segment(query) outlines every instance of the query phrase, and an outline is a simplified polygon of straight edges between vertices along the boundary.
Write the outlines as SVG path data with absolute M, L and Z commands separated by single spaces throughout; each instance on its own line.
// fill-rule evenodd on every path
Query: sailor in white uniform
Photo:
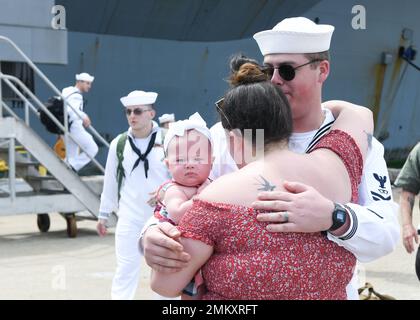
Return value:
M 76 142 L 69 138 L 66 146 L 66 150 L 68 161 L 72 168 L 76 171 L 78 171 L 91 161 L 91 158 L 95 157 L 98 151 L 98 147 L 93 138 L 86 130 L 85 128 L 89 127 L 91 123 L 89 116 L 83 111 L 84 106 L 84 102 L 82 94 L 86 93 L 90 90 L 94 77 L 85 72 L 80 74 L 75 74 L 76 82 L 75 86 L 66 87 L 62 90 L 62 94 L 73 108 L 67 106 L 67 110 L 69 118 L 69 129 L 70 135 L 74 138 Z
M 172 112 L 172 114 L 164 114 L 158 118 L 161 127 L 164 128 L 168 129 L 170 123 L 175 122 L 175 116 Z
M 169 174 L 163 161 L 164 155 L 162 143 L 161 130 L 155 121 L 151 121 L 155 116 L 154 104 L 158 94 L 153 92 L 133 91 L 127 97 L 122 97 L 121 101 L 125 108 L 128 122 L 130 127 L 121 141 L 121 134 L 111 142 L 106 166 L 103 191 L 101 197 L 98 231 L 103 236 L 106 232 L 106 222 L 111 212 L 117 212 L 118 220 L 115 235 L 115 246 L 117 262 L 117 267 L 112 286 L 112 299 L 132 299 L 135 295 L 139 279 L 141 255 L 138 249 L 138 239 L 145 222 L 153 215 L 153 208 L 147 204 L 151 194 L 156 191 L 163 182 L 169 179 Z M 118 169 L 119 161 L 122 165 L 124 175 L 119 188 Z M 123 160 L 117 156 L 118 150 L 122 150 Z
M 291 150 L 302 153 L 309 152 L 319 140 L 329 129 L 334 119 L 330 111 L 321 109 L 322 86 L 328 77 L 329 73 L 329 50 L 334 27 L 330 25 L 317 24 L 306 18 L 299 17 L 285 19 L 276 25 L 273 29 L 260 32 L 254 35 L 255 39 L 264 58 L 264 64 L 273 70 L 271 82 L 279 86 L 286 94 L 292 109 L 294 132 L 289 141 L 289 146 Z M 374 137 L 367 135 L 370 146 L 364 165 L 362 180 L 359 186 L 359 204 L 348 203 L 344 205 L 348 208 L 350 223 L 350 227 L 345 233 L 338 236 L 328 232 L 328 239 L 352 252 L 360 262 L 368 262 L 388 254 L 394 250 L 399 240 L 399 226 L 397 216 L 398 205 L 393 201 L 391 185 L 384 157 L 384 148 Z M 347 287 L 347 299 L 358 299 L 356 276 Z M 307 223 L 312 223 L 311 215 L 316 216 L 315 210 L 306 207 L 308 215 Z M 334 214 L 327 211 L 325 217 L 329 218 L 335 225 Z M 314 207 L 321 202 L 320 195 L 317 200 L 312 201 Z M 304 226 L 297 226 L 297 232 L 301 231 Z

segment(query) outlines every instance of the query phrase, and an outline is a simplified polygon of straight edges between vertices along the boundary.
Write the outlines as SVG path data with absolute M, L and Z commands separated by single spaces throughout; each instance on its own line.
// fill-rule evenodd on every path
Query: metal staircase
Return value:
M 30 127 L 29 118 L 29 111 L 33 112 L 39 117 L 38 109 L 34 105 L 45 111 L 54 123 L 64 131 L 64 140 L 73 139 L 68 129 L 67 116 L 67 106 L 72 107 L 51 82 L 10 39 L 0 36 L 0 40 L 6 41 L 23 57 L 38 76 L 51 88 L 55 95 L 61 96 L 64 102 L 64 124 L 60 123 L 46 108 L 42 102 L 17 78 L 0 72 L 0 159 L 7 161 L 8 169 L 7 183 L 0 184 L 4 186 L 0 191 L 0 216 L 37 213 L 38 217 L 37 221 L 39 229 L 43 232 L 48 231 L 50 224 L 48 213 L 58 212 L 67 220 L 67 232 L 70 237 L 75 237 L 77 233 L 76 219 L 87 219 L 96 220 L 100 203 L 100 194 L 102 190 L 103 176 L 85 177 L 80 177 L 71 169 L 66 160 L 60 159 L 52 148 Z M 25 107 L 25 120 L 19 118 L 2 98 L 1 89 L 2 81 L 13 90 L 24 103 Z M 89 128 L 93 135 L 104 145 L 109 148 L 109 144 L 98 134 L 94 128 Z M 15 150 L 18 143 L 27 151 L 27 155 L 23 155 Z M 112 226 L 116 224 L 116 216 L 112 215 L 107 225 Z M 92 161 L 103 173 L 104 169 L 96 159 L 91 158 Z M 41 174 L 39 168 L 40 164 L 47 170 L 48 174 Z

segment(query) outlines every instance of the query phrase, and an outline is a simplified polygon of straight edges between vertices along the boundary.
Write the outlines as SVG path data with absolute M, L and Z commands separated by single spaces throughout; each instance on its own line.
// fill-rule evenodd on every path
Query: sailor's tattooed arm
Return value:
M 409 191 L 403 189 L 401 192 L 400 199 L 400 205 L 401 217 L 402 225 L 404 226 L 409 225 L 407 226 L 412 226 L 413 224 L 412 217 L 413 219 L 413 212 L 415 197 L 416 195 Z
M 258 184 L 255 185 L 262 187 L 257 190 L 259 191 L 273 191 L 276 187 L 277 186 L 273 185 L 267 180 L 262 176 L 260 174 L 260 180 L 259 181 L 257 177 Z

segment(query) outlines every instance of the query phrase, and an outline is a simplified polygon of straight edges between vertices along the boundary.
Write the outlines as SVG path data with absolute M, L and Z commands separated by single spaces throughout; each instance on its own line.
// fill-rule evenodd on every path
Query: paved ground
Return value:
M 37 231 L 36 215 L 7 217 L 0 218 L 0 299 L 109 299 L 111 282 L 115 266 L 115 258 L 112 232 L 104 238 L 99 238 L 95 231 L 95 222 L 89 221 L 78 222 L 79 234 L 75 239 L 67 238 L 65 221 L 61 216 L 52 214 L 51 219 L 51 229 L 48 233 L 42 234 Z M 420 285 L 415 274 L 414 267 L 415 255 L 408 255 L 400 242 L 396 251 L 388 256 L 371 263 L 363 265 L 361 275 L 361 283 L 365 279 L 373 284 L 379 292 L 392 295 L 398 299 L 420 299 Z M 135 299 L 153 299 L 154 295 L 148 287 L 149 270 L 143 261 L 140 286 Z M 416 225 L 419 221 L 418 200 L 417 198 L 415 217 Z M 395 198 L 398 200 L 398 191 Z
M 361 265 L 360 279 L 360 283 L 364 283 L 364 279 L 372 284 L 378 292 L 391 295 L 398 299 L 409 300 L 420 300 L 420 283 L 416 275 L 414 266 L 416 255 L 415 253 L 409 255 L 404 248 L 401 240 L 400 240 L 396 250 L 391 254 L 371 263 Z M 419 203 L 419 198 L 417 196 L 413 218 L 415 226 L 419 225 L 420 220 Z M 399 190 L 394 190 L 394 200 L 399 202 Z
M 98 237 L 95 230 L 96 223 L 92 221 L 84 221 L 78 222 L 79 232 L 77 238 L 71 239 L 67 237 L 65 221 L 59 214 L 51 214 L 51 230 L 47 233 L 41 233 L 37 231 L 36 216 L 23 216 L 0 218 L 0 289 L 0 299 L 109 299 L 112 278 L 115 268 L 114 239 L 112 229 L 110 234 L 103 238 Z M 136 299 L 153 299 L 153 294 L 148 287 L 148 270 L 144 269 Z M 143 262 L 142 267 L 147 265 Z

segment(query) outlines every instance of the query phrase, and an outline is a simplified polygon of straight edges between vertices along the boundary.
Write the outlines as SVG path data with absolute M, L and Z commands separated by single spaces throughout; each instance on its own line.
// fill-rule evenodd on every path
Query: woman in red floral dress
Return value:
M 267 81 L 262 71 L 252 64 L 244 64 L 233 77 L 237 85 L 226 94 L 223 105 L 219 109 L 223 126 L 228 132 L 231 143 L 230 151 L 241 170 L 224 176 L 211 183 L 194 201 L 193 207 L 184 215 L 179 225 L 182 235 L 180 240 L 186 252 L 192 256 L 187 267 L 176 273 L 168 274 L 153 271 L 151 285 L 153 290 L 164 296 L 177 296 L 200 267 L 208 290 L 202 299 L 346 299 L 346 286 L 351 279 L 356 260 L 353 254 L 327 239 L 325 233 L 270 233 L 266 228 L 268 223 L 257 222 L 257 212 L 251 205 L 261 190 L 282 190 L 283 181 L 298 181 L 312 186 L 328 198 L 336 202 L 344 203 L 357 201 L 357 187 L 361 178 L 364 158 L 368 148 L 366 134 L 373 131 L 372 113 L 366 108 L 332 110 L 334 114 L 340 113 L 330 133 L 322 138 L 315 149 L 309 154 L 301 155 L 288 150 L 288 139 L 292 131 L 292 122 L 290 108 L 286 98 L 279 88 Z M 264 137 L 259 140 L 257 131 L 264 127 Z M 253 157 L 246 153 L 251 149 L 257 156 Z M 251 138 L 245 129 L 253 129 Z M 291 216 L 289 223 L 294 223 Z

